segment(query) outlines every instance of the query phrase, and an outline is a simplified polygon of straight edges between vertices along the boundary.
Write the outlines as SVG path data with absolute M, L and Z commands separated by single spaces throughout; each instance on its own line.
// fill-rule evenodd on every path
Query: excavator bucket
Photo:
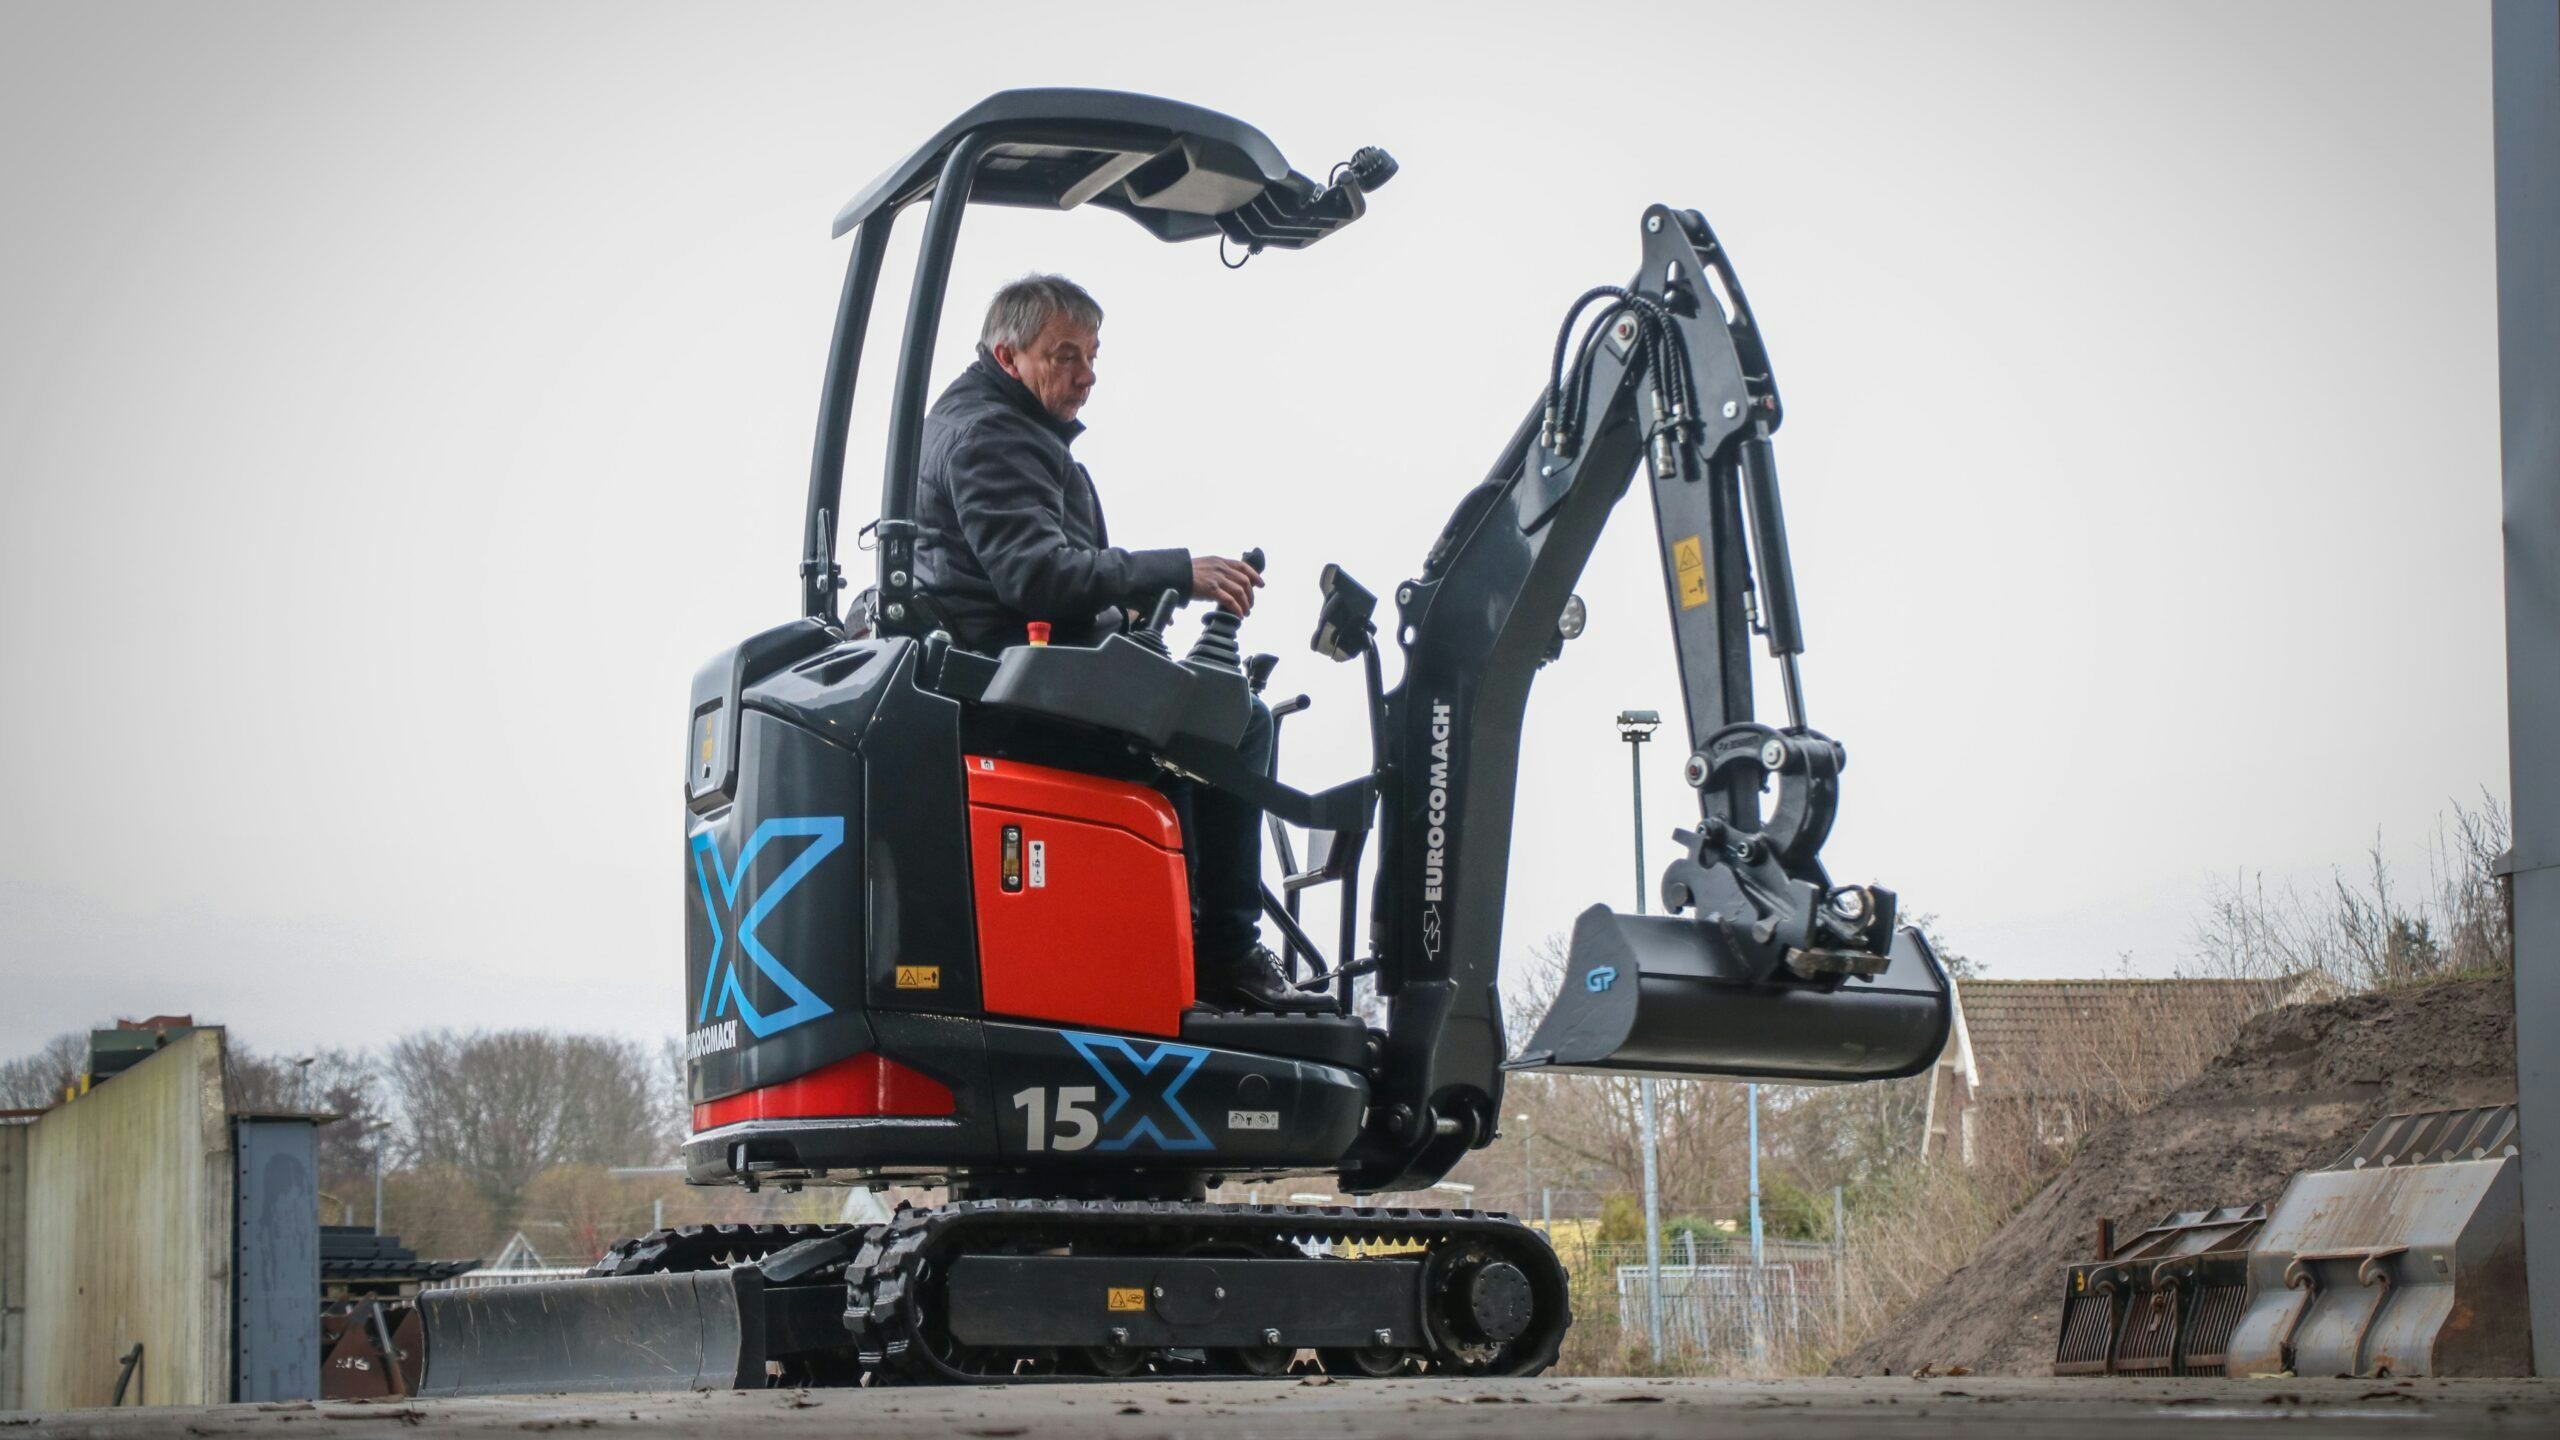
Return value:
M 2517 1108 L 2510 1104 L 2386 1116 L 2337 1162 L 2293 1176 L 2249 1251 L 2247 1303 L 2227 1342 L 2229 1372 L 2373 1376 L 2517 1376 L 2532 1373 Z
M 1687 916 L 1627 916 L 1596 905 L 1577 918 L 1560 993 L 1521 1056 L 1506 1069 L 1821 1084 L 1893 1079 L 1916 1074 L 1936 1062 L 1949 1036 L 1953 995 L 1942 968 L 1920 935 L 1910 928 L 1897 929 L 1884 967 L 1870 978 L 1847 975 L 1812 983 L 1785 973 L 1760 979 L 1713 926 Z

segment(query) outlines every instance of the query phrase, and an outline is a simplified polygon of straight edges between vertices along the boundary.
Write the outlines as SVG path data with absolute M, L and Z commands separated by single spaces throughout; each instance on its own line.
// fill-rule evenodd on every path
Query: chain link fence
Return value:
M 1782 1375 L 1817 1370 L 1856 1339 L 1850 1327 L 1863 1317 L 1860 1248 L 1852 1243 L 1764 1240 L 1755 1252 L 1748 1238 L 1681 1232 L 1664 1237 L 1657 1283 L 1644 1243 L 1598 1240 L 1596 1222 L 1561 1220 L 1542 1226 L 1566 1267 L 1571 1285 L 1574 1323 L 1561 1364 L 1571 1374 Z

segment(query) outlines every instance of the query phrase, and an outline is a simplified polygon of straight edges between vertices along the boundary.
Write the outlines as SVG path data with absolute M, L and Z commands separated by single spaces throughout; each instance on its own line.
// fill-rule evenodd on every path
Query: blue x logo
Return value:
M 1097 1148 L 1104 1151 L 1129 1150 L 1144 1136 L 1165 1152 L 1210 1150 L 1215 1147 L 1176 1097 L 1182 1088 L 1207 1059 L 1207 1049 L 1167 1042 L 1158 1044 L 1142 1056 L 1134 1043 L 1120 1037 L 1069 1031 L 1062 1034 L 1112 1092 L 1112 1099 L 1099 1118 L 1105 1129 L 1127 1109 L 1136 1112 L 1124 1128 L 1099 1142 Z M 1179 1128 L 1183 1138 L 1171 1137 L 1160 1118 Z M 1158 1072 L 1170 1073 L 1168 1082 Z
M 790 972 L 759 940 L 756 929 L 794 887 L 843 842 L 842 817 L 774 818 L 764 820 L 741 850 L 734 871 L 722 866 L 713 834 L 695 834 L 690 844 L 713 944 L 695 1025 L 733 1007 L 752 1033 L 761 1038 L 833 1012 L 808 985 Z M 724 913 L 735 923 L 737 944 L 766 979 L 794 1002 L 771 1016 L 756 1011 L 739 983 L 735 957 L 725 954 L 727 938 L 720 921 Z M 741 888 L 760 851 L 774 838 L 807 837 L 811 840 L 758 895 L 742 917 L 737 914 Z

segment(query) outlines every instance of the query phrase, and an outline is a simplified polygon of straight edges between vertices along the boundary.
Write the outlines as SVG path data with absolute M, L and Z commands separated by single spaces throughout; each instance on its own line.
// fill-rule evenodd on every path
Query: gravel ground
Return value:
M 2560 1384 L 2531 1381 L 2209 1381 L 2028 1380 L 1970 1377 L 1952 1379 L 1383 1381 L 1102 1384 L 931 1390 L 778 1391 L 242 1406 L 0 1415 L 0 1436 L 94 1437 L 98 1440 L 206 1440 L 210 1437 L 341 1440 L 578 1433 L 602 1439 L 733 1436 L 764 1440 L 822 1440 L 963 1437 L 1393 1437 L 1397 1440 L 1532 1433 L 1597 1437 L 1902 1437 L 1960 1435 L 1970 1440 L 2066 1435 L 2078 1440 L 2137 1435 L 2217 1436 L 2275 1421 L 2287 1436 L 2560 1435 Z

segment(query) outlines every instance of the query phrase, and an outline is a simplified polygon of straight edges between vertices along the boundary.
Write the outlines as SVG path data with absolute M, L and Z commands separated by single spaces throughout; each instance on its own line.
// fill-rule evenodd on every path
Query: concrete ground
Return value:
M 2284 1435 L 2414 1436 L 2560 1434 L 2560 1383 L 2528 1381 L 2124 1381 L 1941 1377 L 1782 1381 L 1555 1379 L 1471 1382 L 1424 1381 L 1029 1384 L 974 1389 L 779 1391 L 232 1406 L 211 1408 L 0 1414 L 0 1440 L 36 1435 L 124 1440 L 270 1436 L 278 1440 L 390 1440 L 394 1437 L 589 1432 L 597 1439 L 725 1436 L 770 1440 L 841 1440 L 845 1437 L 946 1437 L 1394 1436 L 1394 1440 L 1537 1433 L 1550 1437 L 1760 1437 L 2067 1436 L 2072 1440 L 2155 1434 L 2221 1436 L 2280 1421 Z

